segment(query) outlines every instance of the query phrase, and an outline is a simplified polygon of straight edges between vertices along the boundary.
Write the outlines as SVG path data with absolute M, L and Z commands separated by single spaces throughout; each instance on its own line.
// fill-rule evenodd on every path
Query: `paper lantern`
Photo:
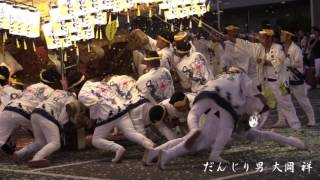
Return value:
M 80 41 L 81 39 L 82 41 L 81 30 L 79 33 L 75 32 L 70 34 L 70 37 L 71 41 L 76 42 Z
M 101 9 L 102 2 L 99 0 L 92 0 L 91 2 L 91 6 L 89 12 L 92 13 L 98 13 Z
M 19 18 L 19 13 L 21 13 L 22 9 L 21 10 L 19 6 L 13 6 L 11 9 L 10 15 L 9 24 L 10 24 L 9 27 L 9 33 L 15 35 L 20 35 L 18 34 L 19 32 L 20 25 Z
M 49 10 L 50 18 L 51 22 L 60 22 L 61 20 L 59 7 L 57 6 L 52 6 Z
M 101 10 L 111 10 L 115 7 L 114 6 L 113 0 L 102 0 L 101 6 Z
M 3 29 L 9 30 L 10 26 L 10 16 L 13 8 L 13 4 L 10 2 L 1 2 L 1 7 L 0 11 L 1 15 L 0 20 L 0 28 Z
M 81 27 L 81 22 L 80 18 L 76 17 L 74 17 L 69 23 L 68 21 L 67 27 L 69 31 L 68 30 L 69 35 L 71 33 L 80 33 L 82 26 Z
M 49 22 L 45 22 L 42 26 L 42 28 L 45 39 L 47 46 L 48 49 L 57 49 L 62 46 L 61 45 L 59 38 L 57 37 L 59 36 L 54 36 L 53 29 L 53 25 Z
M 33 38 L 41 37 L 40 36 L 40 12 L 36 9 L 29 9 L 29 13 L 28 11 L 26 18 L 24 20 L 26 21 L 24 22 L 26 25 L 26 37 Z
M 60 36 L 59 38 L 61 46 L 60 48 L 66 48 L 72 46 L 73 44 L 70 36 Z
M 106 25 L 107 23 L 107 12 L 102 11 L 98 11 L 100 12 L 96 13 L 95 17 L 94 24 L 99 25 Z

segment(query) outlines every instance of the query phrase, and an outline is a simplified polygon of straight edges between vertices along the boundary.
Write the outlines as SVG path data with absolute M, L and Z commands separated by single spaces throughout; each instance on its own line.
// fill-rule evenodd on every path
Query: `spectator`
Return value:
M 308 41 L 308 36 L 301 30 L 298 31 L 297 39 L 297 43 L 301 48 L 304 55 L 306 53 L 306 49 Z
M 320 29 L 316 27 L 313 27 L 312 30 L 312 34 L 311 34 L 313 39 L 312 42 L 309 43 L 311 51 L 311 56 L 314 60 L 315 68 L 315 75 L 317 83 L 317 88 L 320 88 L 319 84 L 320 72 L 320 41 L 319 37 L 320 33 Z

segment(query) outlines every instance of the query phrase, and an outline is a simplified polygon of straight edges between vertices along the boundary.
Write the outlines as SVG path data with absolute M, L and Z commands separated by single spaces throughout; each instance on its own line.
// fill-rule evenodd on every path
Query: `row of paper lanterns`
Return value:
M 36 38 L 40 36 L 40 13 L 36 8 L 24 5 L 18 4 L 20 5 L 16 5 L 10 2 L 0 1 L 0 29 L 5 30 L 7 30 L 10 34 L 18 36 L 26 37 L 31 38 Z
M 41 26 L 44 33 L 48 48 L 50 49 L 65 48 L 74 45 L 76 41 L 93 39 L 98 36 L 102 38 L 101 26 L 111 22 L 111 14 L 116 14 L 122 12 L 126 12 L 130 10 L 138 10 L 137 15 L 140 15 L 140 8 L 139 4 L 145 4 L 147 8 L 149 7 L 149 16 L 152 16 L 151 8 L 149 5 L 157 3 L 159 11 L 159 14 L 163 14 L 166 20 L 170 20 L 178 18 L 182 18 L 196 15 L 201 16 L 208 10 L 205 4 L 205 0 L 57 0 L 56 4 L 50 7 L 49 12 L 50 16 L 50 20 L 46 22 Z M 36 38 L 40 36 L 40 12 L 35 8 L 22 5 L 16 5 L 10 2 L 0 1 L 0 29 L 8 30 L 10 34 L 30 38 Z M 100 27 L 98 32 L 94 32 L 95 25 Z M 119 26 L 118 17 L 116 26 Z M 129 21 L 129 13 L 128 15 L 128 23 Z

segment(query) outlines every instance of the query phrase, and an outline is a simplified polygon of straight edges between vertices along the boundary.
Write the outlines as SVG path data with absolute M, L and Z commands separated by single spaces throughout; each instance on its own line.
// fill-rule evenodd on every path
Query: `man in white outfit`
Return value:
M 159 159 L 158 164 L 161 169 L 163 169 L 166 163 L 175 157 L 183 155 L 191 152 L 209 149 L 211 146 L 211 153 L 209 159 L 211 161 L 227 163 L 228 162 L 220 157 L 220 155 L 223 150 L 224 146 L 230 139 L 235 122 L 233 121 L 239 122 L 239 118 L 238 115 L 245 114 L 249 107 L 254 107 L 256 110 L 259 106 L 262 110 L 260 113 L 266 110 L 264 103 L 263 105 L 264 100 L 250 79 L 238 69 L 234 68 L 228 70 L 227 74 L 223 74 L 216 80 L 210 81 L 201 93 L 197 97 L 188 117 L 188 122 L 191 132 L 183 138 L 172 140 L 154 149 L 145 152 L 148 152 L 145 159 L 150 162 L 159 154 L 159 150 L 162 150 Z M 296 147 L 304 148 L 304 144 L 299 140 L 293 138 L 291 139 L 275 134 L 256 131 L 252 131 L 248 134 L 253 135 L 253 139 L 262 141 L 267 140 L 273 140 L 280 143 L 292 145 Z M 207 113 L 208 120 L 203 128 L 199 130 L 199 119 L 202 113 Z M 253 99 L 257 99 L 257 101 L 253 101 Z M 236 123 L 238 128 L 238 123 Z
M 179 77 L 180 81 L 179 81 L 182 87 L 186 92 L 190 92 L 190 91 L 195 93 L 199 91 L 203 85 L 205 85 L 209 80 L 213 79 L 213 75 L 211 70 L 206 59 L 205 58 L 201 53 L 195 52 L 191 53 L 191 46 L 189 42 L 187 41 L 180 41 L 176 43 L 175 49 L 175 53 L 180 59 L 177 65 L 176 66 L 176 71 Z
M 191 132 L 186 136 L 175 146 L 165 151 L 161 152 L 159 159 L 159 166 L 162 170 L 165 164 L 175 157 L 183 155 L 192 152 L 196 152 L 208 149 L 211 147 L 211 153 L 209 159 L 210 161 L 219 162 L 228 162 L 220 157 L 224 147 L 231 138 L 232 133 L 234 129 L 234 126 L 238 120 L 238 116 L 244 109 L 247 97 L 253 97 L 259 94 L 258 90 L 254 87 L 252 82 L 246 74 L 227 71 L 219 76 L 214 80 L 208 82 L 197 96 L 191 109 L 188 116 L 188 126 Z M 202 129 L 199 124 L 200 118 L 205 113 L 208 119 Z M 172 146 L 171 142 L 163 146 Z
M 256 59 L 260 70 L 258 73 L 259 82 L 261 82 L 263 90 L 266 91 L 272 92 L 278 107 L 278 110 L 284 115 L 288 122 L 291 128 L 296 129 L 300 129 L 301 125 L 296 113 L 291 97 L 288 91 L 289 79 L 288 72 L 284 65 L 285 61 L 285 54 L 281 45 L 274 43 L 272 38 L 274 34 L 274 31 L 270 29 L 264 29 L 259 32 L 261 45 L 260 43 L 254 43 L 244 40 L 240 39 L 236 39 L 237 44 L 245 50 L 255 59 Z M 267 119 L 267 116 L 263 119 Z
M 156 39 L 154 39 L 147 35 L 139 29 L 136 29 L 131 32 L 130 37 L 136 41 L 141 42 L 145 42 L 143 46 L 138 46 L 134 48 L 138 49 L 134 51 L 133 56 L 140 75 L 144 74 L 144 73 L 146 69 L 146 65 L 142 63 L 144 59 L 147 51 L 157 51 L 160 57 L 160 67 L 162 67 L 166 68 L 170 71 L 172 70 L 173 66 L 173 52 L 172 43 L 174 39 L 173 38 L 173 34 L 167 29 L 163 29 L 159 30 L 159 34 L 157 35 Z
M 105 139 L 114 127 L 118 128 L 124 135 L 128 139 L 146 148 L 153 148 L 154 143 L 136 130 L 133 124 L 133 119 L 136 121 L 144 115 L 143 105 L 149 102 L 140 93 L 136 93 L 137 89 L 133 85 L 131 89 L 128 84 L 131 78 L 130 78 L 124 77 L 120 76 L 116 79 L 122 79 L 122 83 L 118 81 L 113 83 L 113 79 L 112 77 L 108 83 L 95 82 L 87 81 L 84 85 L 79 94 L 78 98 L 90 111 L 90 119 L 95 120 L 96 127 L 92 137 L 92 145 L 99 149 L 112 151 L 116 153 L 114 158 L 111 161 L 115 163 L 120 162 L 126 151 L 124 147 L 112 141 Z M 123 80 L 127 80 L 126 84 Z M 119 87 L 123 87 L 120 90 Z M 137 112 L 133 111 L 137 110 Z
M 0 112 L 2 112 L 6 105 L 10 103 L 9 102 L 19 97 L 22 93 L 22 91 L 14 88 L 8 84 L 9 80 L 10 73 L 8 67 L 6 66 L 0 66 Z
M 160 102 L 165 99 L 170 98 L 174 92 L 173 80 L 172 79 L 170 72 L 166 68 L 160 67 L 160 61 L 161 57 L 154 51 L 148 51 L 147 55 L 144 59 L 144 62 L 147 66 L 147 73 L 139 77 L 139 78 L 136 83 L 137 88 L 141 91 L 144 96 L 152 103 L 156 104 Z
M 167 68 L 170 72 L 173 68 L 173 58 L 174 54 L 173 51 L 172 44 L 174 40 L 173 34 L 167 29 L 160 29 L 156 40 L 149 37 L 149 43 L 151 46 L 153 51 L 157 51 L 157 52 L 160 57 L 160 67 L 162 67 Z
M 58 150 L 63 146 L 64 142 L 63 136 L 67 123 L 76 124 L 77 117 L 71 117 L 67 112 L 67 104 L 77 101 L 76 97 L 81 88 L 85 81 L 85 77 L 82 73 L 78 72 L 72 72 L 68 74 L 67 81 L 68 91 L 58 89 L 51 93 L 49 98 L 40 103 L 34 110 L 31 115 L 31 123 L 34 136 L 34 142 L 20 150 L 14 153 L 16 157 L 21 158 L 31 154 L 31 153 L 35 153 L 31 161 L 29 161 L 29 167 L 34 168 L 46 167 L 49 166 L 49 162 L 46 158 L 53 153 Z M 71 122 L 72 119 L 75 122 Z
M 234 25 L 230 25 L 225 27 L 225 29 L 227 33 L 227 39 L 229 40 L 224 41 L 224 51 L 221 57 L 221 61 L 220 65 L 222 70 L 225 67 L 231 66 L 235 66 L 243 69 L 253 81 L 256 85 L 257 87 L 259 84 L 257 76 L 257 64 L 256 60 L 247 53 L 246 50 L 243 50 L 241 44 L 237 43 L 238 33 L 239 35 L 239 27 L 238 27 Z
M 152 123 L 167 140 L 172 140 L 185 135 L 188 131 L 187 123 L 186 123 L 188 112 L 190 111 L 195 95 L 191 93 L 185 94 L 181 92 L 175 92 L 170 99 L 167 99 L 156 105 L 151 108 L 149 112 L 149 118 Z
M 5 146 L 5 144 L 8 138 L 16 128 L 20 127 L 20 126 L 25 128 L 31 130 L 30 116 L 32 111 L 38 106 L 38 104 L 47 99 L 54 90 L 53 88 L 59 88 L 62 86 L 60 82 L 60 76 L 58 72 L 51 70 L 45 70 L 40 72 L 40 76 L 41 82 L 30 86 L 25 89 L 20 97 L 10 102 L 4 109 L 0 114 L 0 145 L 3 150 L 11 155 L 15 150 Z
M 299 104 L 306 114 L 308 119 L 308 124 L 306 125 L 311 127 L 315 125 L 315 117 L 314 113 L 313 108 L 307 95 L 307 91 L 305 81 L 304 83 L 303 71 L 304 73 L 303 66 L 303 56 L 301 48 L 295 44 L 292 40 L 292 39 L 295 35 L 291 32 L 286 30 L 283 30 L 281 34 L 281 41 L 283 44 L 287 58 L 286 59 L 285 65 L 286 65 L 290 73 L 290 89 L 292 93 L 292 94 L 297 100 Z M 278 122 L 272 127 L 279 127 L 285 124 L 285 120 L 282 115 L 283 114 L 279 113 Z

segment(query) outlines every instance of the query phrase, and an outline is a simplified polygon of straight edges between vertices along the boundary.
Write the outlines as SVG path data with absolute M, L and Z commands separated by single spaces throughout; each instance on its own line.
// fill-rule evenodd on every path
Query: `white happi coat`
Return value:
M 136 85 L 137 87 L 146 98 L 150 101 L 155 104 L 160 102 L 165 99 L 170 98 L 174 92 L 173 80 L 172 79 L 170 72 L 165 68 L 159 67 L 161 68 L 153 68 L 147 73 L 143 75 L 137 80 Z
M 63 90 L 54 90 L 56 91 L 52 92 L 48 99 L 40 103 L 37 107 L 37 108 L 45 110 L 45 111 L 57 120 L 60 125 L 63 125 L 67 123 L 68 121 L 68 115 L 66 111 L 66 105 L 78 99 L 71 93 L 67 91 Z
M 14 88 L 9 85 L 4 85 L 6 86 L 0 87 L 0 113 L 4 108 L 7 104 L 8 104 L 13 100 L 20 97 L 22 95 L 22 91 Z
M 246 103 L 247 102 L 249 98 L 253 98 L 260 93 L 256 86 L 254 84 L 252 80 L 244 73 L 223 73 L 219 75 L 214 80 L 210 81 L 203 87 L 202 91 L 213 91 L 217 93 L 231 104 L 236 112 L 240 115 L 245 113 L 247 110 L 247 105 L 251 105 Z
M 289 79 L 289 75 L 288 71 L 285 66 L 285 55 L 282 46 L 278 44 L 274 43 L 273 43 L 270 49 L 270 51 L 265 53 L 265 59 L 266 61 L 270 61 L 272 64 L 272 66 L 265 66 L 264 69 L 264 77 L 266 78 L 273 79 L 277 79 L 279 82 L 288 84 Z
M 212 62 L 209 61 L 210 64 L 212 69 L 213 75 L 215 76 L 221 73 L 222 71 L 220 63 L 221 65 L 221 56 L 222 56 L 224 52 L 223 45 L 222 47 L 221 43 L 215 42 L 214 41 L 211 45 L 210 49 L 214 52 L 214 56 L 213 57 Z
M 176 67 L 177 65 L 178 64 L 179 64 L 181 58 L 175 55 L 173 57 L 173 66 Z M 193 43 L 191 42 L 193 41 L 189 41 L 189 42 L 191 46 L 190 51 L 189 50 L 190 54 L 197 52 L 197 50 Z
M 290 88 L 293 95 L 294 95 L 302 109 L 304 110 L 308 118 L 309 124 L 310 125 L 314 125 L 315 123 L 315 118 L 314 111 L 309 98 L 307 95 L 308 92 L 307 92 L 305 83 L 300 78 L 296 76 L 293 72 L 289 71 L 289 77 L 290 81 L 297 82 L 299 82 L 299 84 L 293 85 L 295 84 L 290 84 Z M 303 73 L 303 57 L 301 48 L 297 46 L 293 41 L 288 49 L 287 56 L 285 64 L 287 67 L 296 68 L 302 75 Z M 280 122 L 283 120 L 283 116 L 280 112 L 278 118 Z M 301 81 L 302 84 L 300 84 Z
M 283 85 L 289 85 L 289 72 L 285 65 L 285 54 L 281 45 L 274 43 L 271 45 L 270 49 L 267 53 L 265 49 L 261 44 L 253 43 L 248 41 L 237 39 L 241 44 L 242 48 L 247 50 L 248 54 L 249 54 L 253 57 L 259 57 L 257 59 L 262 59 L 263 61 L 258 67 L 258 76 L 259 80 L 263 86 L 262 87 L 264 90 L 267 89 L 271 90 L 276 101 L 278 105 L 278 110 L 285 116 L 288 121 L 288 123 L 292 128 L 297 129 L 301 127 L 300 121 L 299 121 L 293 104 L 291 98 L 290 94 L 283 94 L 279 88 Z M 273 65 L 269 66 L 264 65 L 264 61 L 268 61 Z M 268 118 L 266 115 L 264 119 Z
M 21 109 L 28 113 L 31 113 L 34 109 L 36 107 L 42 102 L 48 98 L 54 90 L 50 87 L 40 82 L 40 83 L 35 84 L 31 85 L 25 89 L 20 97 L 20 98 L 13 100 L 10 104 L 9 102 L 8 106 L 20 108 Z
M 138 102 L 144 98 L 141 93 L 137 90 L 135 85 L 136 81 L 131 77 L 124 75 L 122 76 L 115 76 L 110 79 L 107 83 L 99 82 L 95 82 L 87 81 L 82 88 L 78 96 L 79 100 L 87 107 L 89 107 L 90 113 L 90 119 L 106 120 L 109 118 L 113 117 L 122 112 L 126 110 L 129 105 L 133 104 Z
M 116 92 L 109 86 L 101 82 L 95 82 L 87 81 L 82 88 L 78 96 L 79 100 L 87 107 L 89 107 L 90 113 L 90 118 L 93 119 L 107 119 L 115 114 L 116 114 L 122 110 L 120 109 L 124 109 L 122 101 L 117 96 Z
M 184 56 L 177 65 L 176 68 L 177 71 L 181 81 L 180 82 L 183 87 L 183 88 L 188 89 L 190 88 L 192 92 L 198 92 L 201 87 L 207 83 L 207 82 L 213 78 L 213 75 L 211 69 L 210 69 L 207 61 L 203 55 L 201 53 L 195 52 L 196 53 L 192 53 L 189 55 Z
M 298 71 L 303 74 L 304 70 L 303 65 L 303 56 L 301 48 L 298 46 L 293 42 L 292 42 L 288 50 L 287 54 L 287 58 L 285 64 L 285 65 L 290 67 L 297 68 Z M 290 80 L 297 80 L 293 73 L 290 72 Z
M 156 43 L 158 42 L 150 37 L 149 38 L 149 43 L 153 51 L 157 51 L 158 55 L 161 57 L 160 62 L 160 67 L 163 67 L 168 69 L 169 71 L 172 70 L 173 66 L 173 58 L 174 54 L 172 46 L 170 44 L 170 47 L 166 47 L 162 49 L 157 48 Z
M 234 43 L 230 41 L 225 41 L 225 46 L 223 55 L 221 57 L 221 68 L 228 66 L 235 66 L 240 68 L 244 70 L 253 81 L 257 84 L 258 84 L 257 79 L 257 64 L 255 57 L 251 57 L 244 49 L 243 50 L 241 38 Z

